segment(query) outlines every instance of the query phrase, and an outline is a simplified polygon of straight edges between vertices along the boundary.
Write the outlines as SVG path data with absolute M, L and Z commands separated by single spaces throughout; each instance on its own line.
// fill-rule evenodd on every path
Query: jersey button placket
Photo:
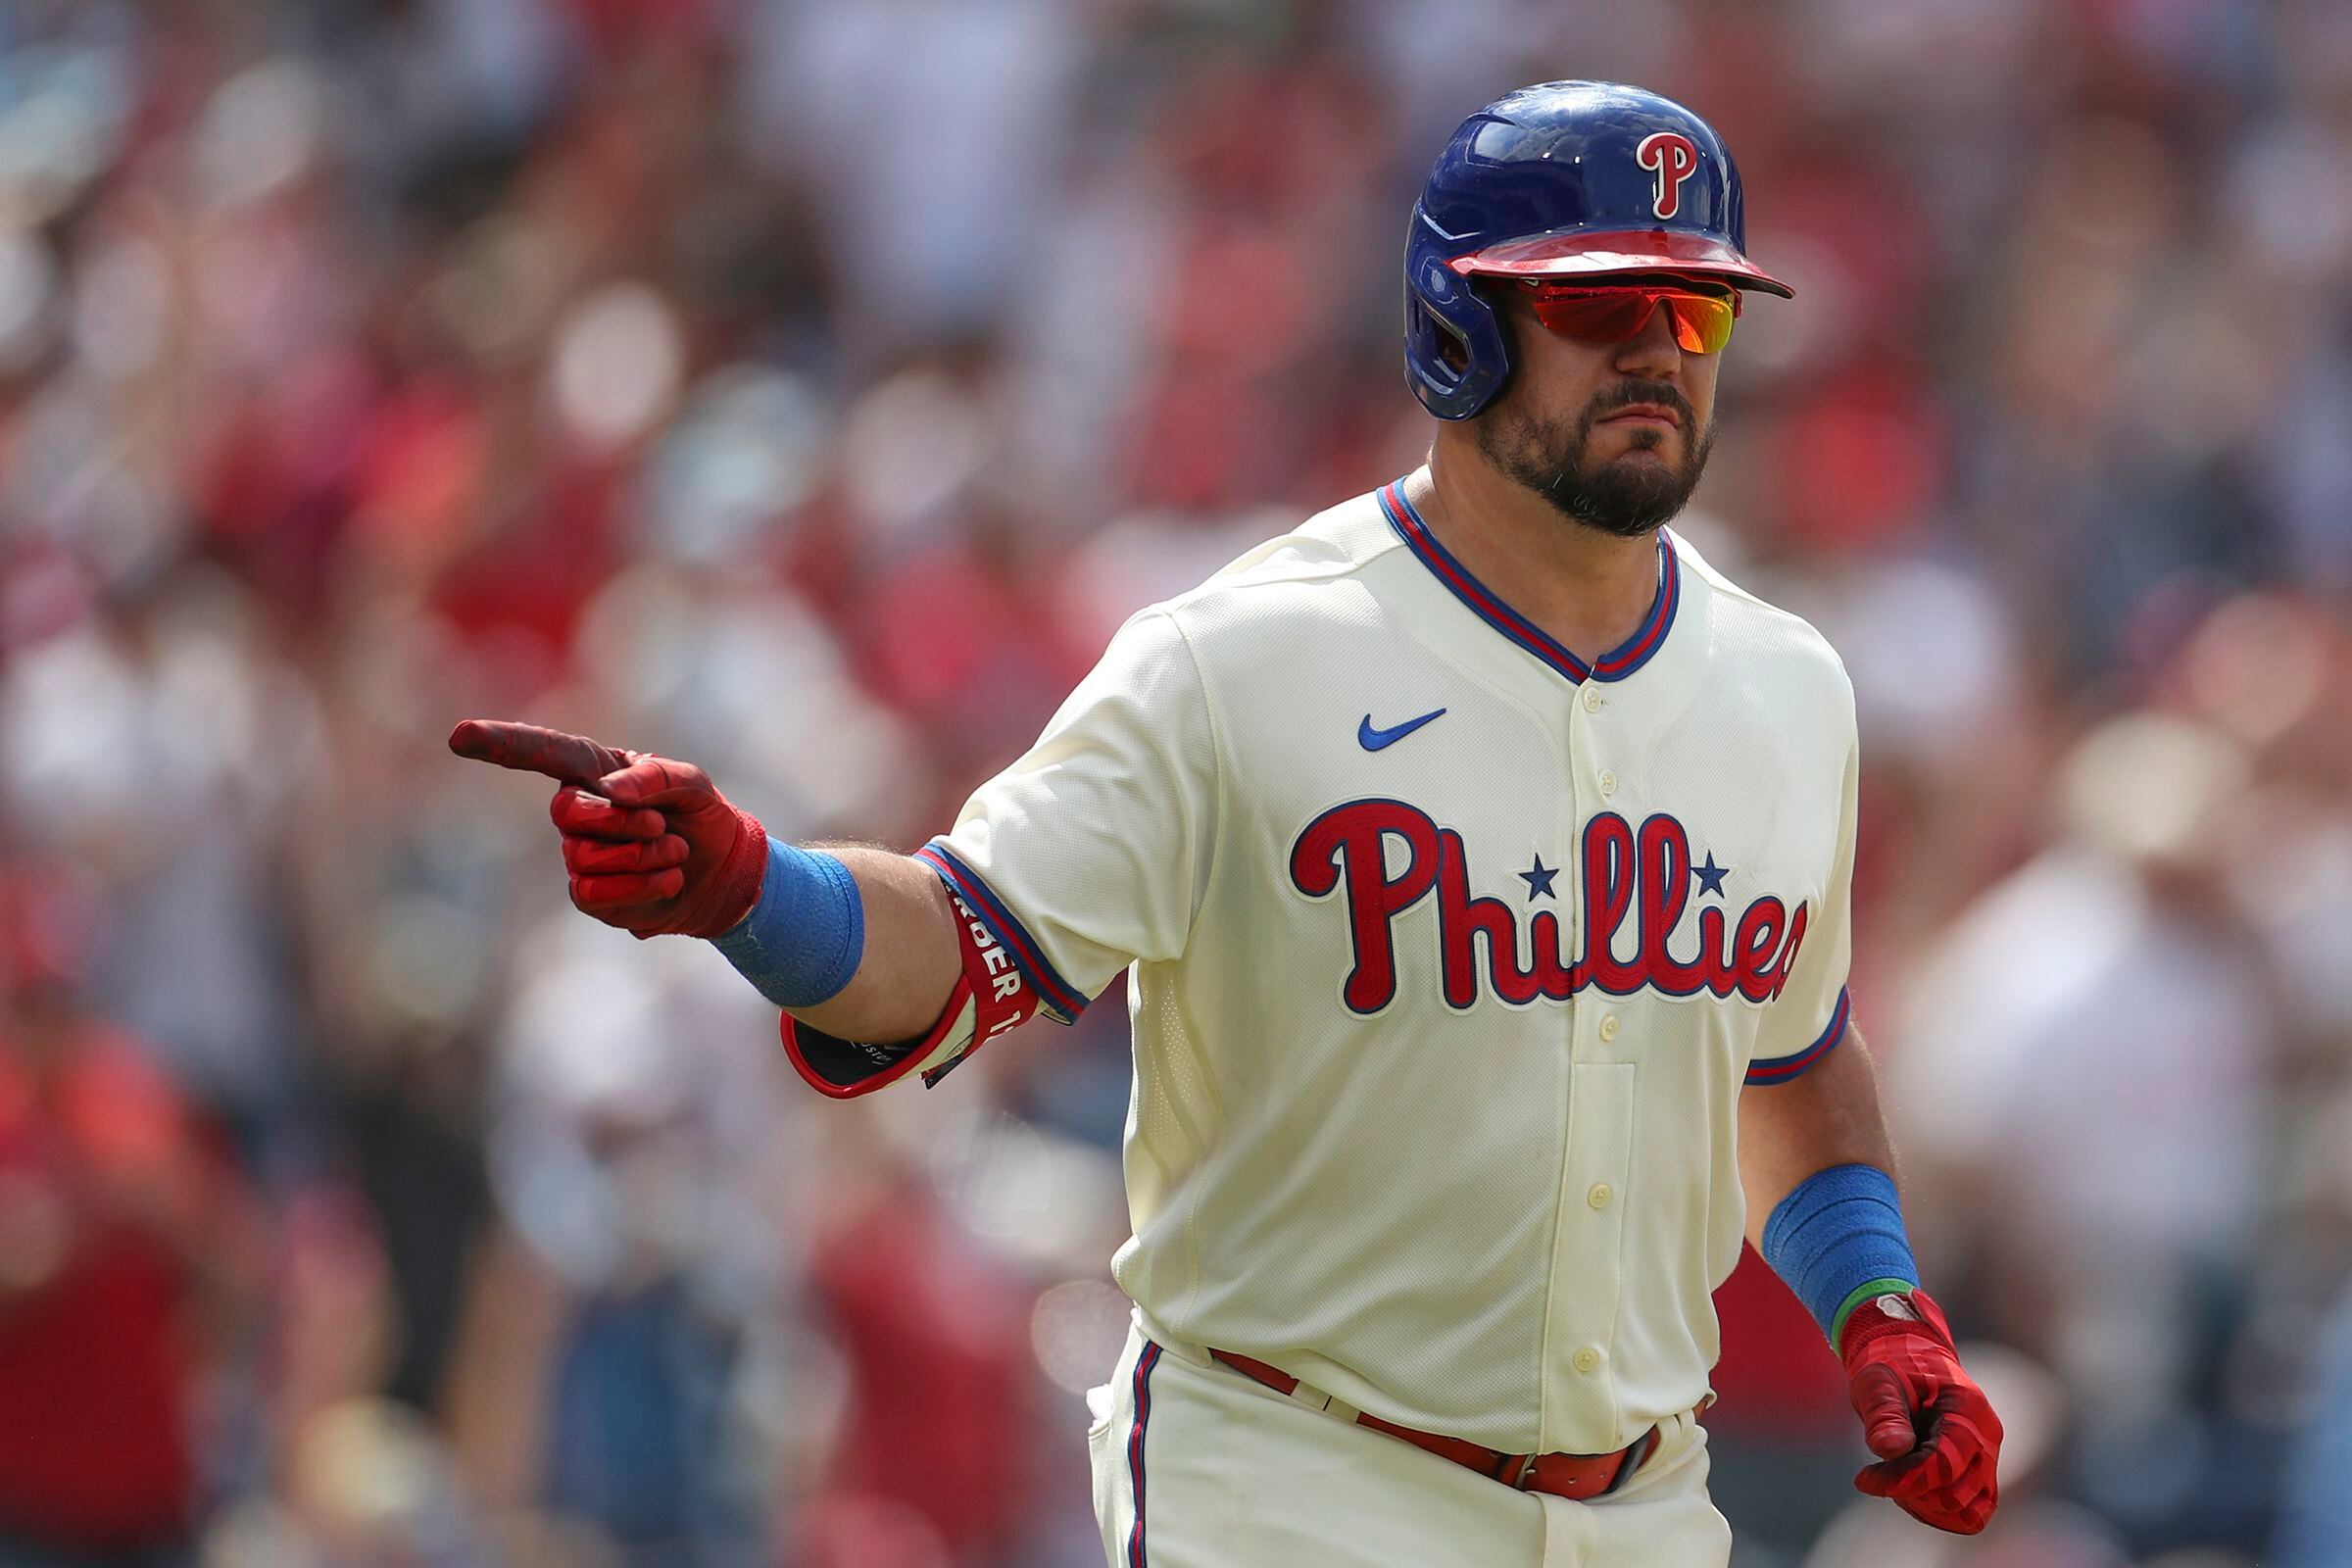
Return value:
M 1570 1005 L 1571 1061 L 1567 1136 L 1554 1248 L 1584 1264 L 1552 1277 L 1548 1341 L 1555 1348 L 1554 1377 L 1565 1374 L 1569 1386 L 1553 1385 L 1558 1397 L 1582 1409 L 1597 1400 L 1614 1418 L 1619 1412 L 1610 1348 L 1623 1306 L 1624 1280 L 1616 1264 L 1623 1255 L 1634 1131 L 1634 1065 L 1622 1055 L 1626 1022 L 1615 998 L 1590 986 L 1575 993 Z M 1598 680 L 1587 679 L 1570 698 L 1566 716 L 1570 755 L 1565 795 L 1572 796 L 1572 864 L 1581 887 L 1584 832 L 1590 818 L 1610 809 L 1622 783 L 1602 735 L 1616 736 L 1614 697 Z M 1570 956 L 1583 952 L 1592 913 L 1581 897 L 1572 903 L 1575 928 L 1568 938 Z
M 1573 692 L 1561 725 L 1565 740 L 1561 778 L 1566 787 L 1558 793 L 1562 812 L 1556 829 L 1561 836 L 1563 884 L 1581 889 L 1584 825 L 1594 804 L 1589 792 L 1589 761 L 1594 748 L 1590 716 L 1600 708 L 1595 682 L 1588 678 Z M 1582 949 L 1587 911 L 1582 898 L 1573 894 L 1565 900 L 1560 921 L 1563 963 L 1572 964 Z M 1584 1038 L 1587 993 L 1580 989 L 1566 998 L 1564 1040 L 1573 1060 Z
M 1563 723 L 1568 741 L 1564 778 L 1568 788 L 1562 792 L 1566 818 L 1562 825 L 1568 873 L 1581 889 L 1583 837 L 1588 817 L 1600 808 L 1593 789 L 1593 767 L 1597 749 L 1594 719 L 1606 702 L 1597 681 L 1589 677 L 1575 690 Z M 1580 896 L 1567 901 L 1564 943 L 1570 962 L 1582 949 L 1588 912 Z M 1570 997 L 1571 1015 L 1582 1018 L 1589 993 L 1580 990 Z M 1573 1027 L 1572 1045 L 1583 1038 L 1583 1024 Z
M 1587 1396 L 1572 1395 L 1561 1380 L 1562 1372 L 1582 1382 L 1600 1364 L 1588 1341 L 1592 1319 L 1590 1271 L 1569 1263 L 1592 1246 L 1588 1170 L 1582 1168 L 1574 1129 L 1579 1109 L 1579 1087 L 1586 1070 L 1576 1064 L 1589 1053 L 1595 993 L 1581 988 L 1569 995 L 1556 1014 L 1563 1053 L 1559 1064 L 1559 1145 L 1556 1182 L 1552 1195 L 1552 1258 L 1544 1306 L 1547 1364 L 1541 1381 L 1545 1391 L 1542 1428 L 1547 1446 L 1555 1424 Z M 1559 725 L 1563 746 L 1555 801 L 1565 886 L 1581 887 L 1584 824 L 1599 807 L 1592 786 L 1592 717 L 1602 705 L 1594 682 L 1587 681 L 1571 692 Z M 1560 912 L 1562 962 L 1573 963 L 1583 945 L 1588 914 L 1581 897 L 1571 895 Z
M 1586 768 L 1597 768 L 1597 772 L 1590 775 L 1599 795 L 1605 801 L 1615 796 L 1619 783 L 1618 776 L 1612 768 L 1598 765 L 1601 760 L 1599 749 L 1594 743 L 1597 716 L 1610 701 L 1596 677 L 1588 677 L 1581 685 L 1576 698 L 1576 709 L 1571 710 L 1570 731 L 1578 735 Z

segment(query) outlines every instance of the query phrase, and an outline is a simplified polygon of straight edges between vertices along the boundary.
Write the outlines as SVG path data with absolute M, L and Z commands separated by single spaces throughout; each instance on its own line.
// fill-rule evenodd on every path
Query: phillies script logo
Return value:
M 1637 146 L 1636 155 L 1639 166 L 1654 174 L 1653 214 L 1661 220 L 1673 218 L 1679 209 L 1680 186 L 1696 171 L 1698 150 L 1688 137 L 1676 132 L 1660 131 L 1647 136 Z
M 1506 1004 L 1565 999 L 1589 985 L 1617 996 L 1651 988 L 1677 998 L 1704 991 L 1763 1004 L 1783 991 L 1807 928 L 1808 906 L 1790 911 L 1777 896 L 1759 897 L 1733 920 L 1723 906 L 1700 906 L 1694 950 L 1678 956 L 1669 944 L 1689 906 L 1693 866 L 1688 835 L 1678 819 L 1658 813 L 1635 828 L 1614 812 L 1592 817 L 1582 835 L 1580 895 L 1585 914 L 1583 951 L 1572 956 L 1565 951 L 1557 913 L 1542 909 L 1529 920 L 1524 959 L 1517 914 L 1502 899 L 1471 895 L 1464 840 L 1405 802 L 1370 798 L 1325 810 L 1300 833 L 1290 858 L 1290 878 L 1301 893 L 1320 900 L 1344 885 L 1354 961 L 1343 989 L 1344 1001 L 1356 1013 L 1377 1013 L 1396 996 L 1395 918 L 1436 891 L 1444 1000 L 1456 1010 L 1472 1006 L 1484 981 Z M 1393 837 L 1410 853 L 1405 867 L 1392 876 L 1386 848 Z M 1637 939 L 1633 957 L 1620 958 L 1618 934 L 1630 926 Z

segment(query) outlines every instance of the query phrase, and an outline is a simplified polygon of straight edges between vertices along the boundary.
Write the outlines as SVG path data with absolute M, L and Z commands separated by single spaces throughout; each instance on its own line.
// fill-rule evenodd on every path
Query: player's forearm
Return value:
M 1757 1250 L 1805 1304 L 1835 1348 L 1849 1317 L 1860 1304 L 1881 1295 L 1917 1290 L 1920 1280 L 1892 1176 L 1893 1156 L 1879 1105 L 1875 1066 L 1858 1035 L 1849 1035 L 1838 1050 L 1803 1077 L 1786 1084 L 1753 1086 L 1741 1096 L 1740 1156 L 1747 1202 L 1747 1234 Z
M 921 1036 L 936 1020 L 959 972 L 959 952 L 951 906 L 938 876 L 918 861 L 882 849 L 830 845 L 818 851 L 774 848 L 754 911 L 715 943 L 743 974 L 795 1018 L 823 1033 L 851 1041 L 893 1042 Z
M 1789 1083 L 1751 1086 L 1741 1094 L 1739 1115 L 1739 1163 L 1746 1200 L 1746 1238 L 1761 1250 L 1764 1227 L 1776 1206 L 1807 1177 L 1838 1165 L 1867 1165 L 1892 1174 L 1893 1153 L 1880 1105 L 1875 1062 L 1857 1027 L 1849 1029 L 1848 1036 L 1814 1068 Z

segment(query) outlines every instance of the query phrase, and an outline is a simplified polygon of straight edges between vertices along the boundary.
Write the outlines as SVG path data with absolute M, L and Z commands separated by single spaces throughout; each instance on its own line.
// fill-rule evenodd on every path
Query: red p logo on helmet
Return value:
M 1680 186 L 1696 171 L 1697 149 L 1689 138 L 1677 132 L 1659 131 L 1648 135 L 1638 145 L 1636 154 L 1639 167 L 1654 172 L 1653 214 L 1661 220 L 1673 218 L 1679 209 Z

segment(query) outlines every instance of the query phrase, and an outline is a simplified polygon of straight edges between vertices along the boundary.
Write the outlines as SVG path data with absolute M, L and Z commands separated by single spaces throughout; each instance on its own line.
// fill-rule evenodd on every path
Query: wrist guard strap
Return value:
M 758 899 L 735 924 L 711 940 L 728 960 L 771 1002 L 782 1007 L 812 1006 L 833 998 L 850 983 L 863 955 L 864 921 L 861 895 L 853 874 L 839 858 L 823 851 L 803 850 L 774 839 L 764 840 L 764 872 L 754 885 Z
M 1865 1163 L 1827 1168 L 1807 1178 L 1774 1208 L 1764 1230 L 1762 1255 L 1811 1312 L 1834 1348 L 1847 1316 L 1860 1304 L 1880 1295 L 1916 1289 L 1921 1282 L 1904 1228 L 1894 1182 L 1886 1172 Z

